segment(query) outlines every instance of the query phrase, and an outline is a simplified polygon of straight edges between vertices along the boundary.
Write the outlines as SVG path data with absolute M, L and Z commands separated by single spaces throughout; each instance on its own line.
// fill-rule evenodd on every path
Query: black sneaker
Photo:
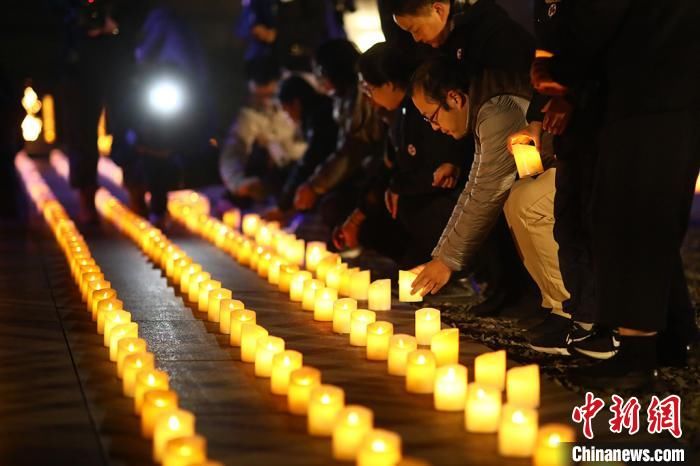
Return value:
M 567 327 L 559 329 L 553 332 L 542 334 L 530 340 L 530 348 L 536 351 L 543 353 L 557 355 L 570 355 L 568 347 L 569 343 L 568 337 L 571 324 L 569 320 L 569 324 Z
M 569 344 L 581 342 L 595 335 L 595 331 L 592 325 L 589 329 L 584 328 L 579 322 L 574 321 L 571 327 L 569 332 L 568 339 Z
M 616 332 L 598 331 L 594 335 L 579 341 L 572 341 L 570 347 L 576 352 L 595 359 L 603 360 L 611 358 L 618 352 L 620 344 L 619 339 Z
M 531 341 L 534 340 L 543 335 L 554 333 L 558 333 L 564 331 L 568 331 L 571 325 L 571 319 L 565 317 L 551 312 L 540 323 L 532 327 L 527 330 L 527 339 Z

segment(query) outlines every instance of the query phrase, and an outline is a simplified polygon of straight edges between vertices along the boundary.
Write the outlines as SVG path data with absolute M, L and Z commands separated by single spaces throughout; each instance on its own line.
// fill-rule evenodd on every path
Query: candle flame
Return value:
M 184 445 L 180 447 L 180 452 L 179 452 L 181 456 L 191 456 L 192 454 L 192 450 L 189 445 Z
M 331 401 L 331 397 L 327 394 L 323 394 L 320 400 L 321 405 L 322 404 L 329 404 Z
M 480 400 L 481 399 L 485 398 L 485 393 L 483 389 L 479 388 L 477 391 L 477 396 Z
M 561 440 L 560 435 L 556 433 L 549 435 L 548 442 L 549 446 L 554 447 L 558 446 L 560 444 Z
M 513 413 L 512 418 L 512 422 L 513 422 L 517 424 L 523 424 L 526 420 L 526 419 L 522 411 L 518 410 L 517 410 Z
M 426 359 L 423 355 L 419 355 L 417 359 L 416 358 L 416 363 L 421 365 L 426 363 Z
M 154 385 L 155 383 L 155 378 L 153 374 L 149 374 L 147 378 L 147 384 L 150 385 Z
M 358 414 L 354 412 L 352 412 L 348 414 L 347 419 L 347 423 L 353 425 L 355 425 L 359 423 L 360 419 Z
M 178 430 L 180 427 L 180 422 L 179 418 L 175 415 L 173 415 L 169 417 L 168 424 L 169 429 L 175 431 L 173 430 Z
M 166 400 L 162 398 L 157 398 L 159 399 L 156 399 L 154 404 L 158 407 L 160 408 L 165 407 L 167 406 L 167 402 Z
M 381 453 L 386 451 L 387 447 L 385 442 L 381 439 L 377 439 L 373 441 L 371 445 L 371 449 L 375 452 Z
M 130 352 L 136 351 L 135 350 L 135 345 L 132 343 L 130 343 L 127 350 Z

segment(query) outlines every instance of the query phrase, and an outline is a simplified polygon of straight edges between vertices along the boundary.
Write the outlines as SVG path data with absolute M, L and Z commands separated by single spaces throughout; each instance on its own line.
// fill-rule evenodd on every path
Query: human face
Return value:
M 374 86 L 361 79 L 360 83 L 364 94 L 371 99 L 374 104 L 389 111 L 395 110 L 399 107 L 405 96 L 405 91 L 391 83 L 386 83 L 380 86 Z
M 425 95 L 422 89 L 418 88 L 413 89 L 412 100 L 414 104 L 424 118 L 431 126 L 433 130 L 442 132 L 456 139 L 460 139 L 466 136 L 469 113 L 468 104 L 468 100 L 466 96 L 456 91 L 449 91 L 447 97 L 447 107 L 442 106 Z
M 447 25 L 450 8 L 449 2 L 435 1 L 433 4 L 414 14 L 408 15 L 394 15 L 394 21 L 401 29 L 411 34 L 415 42 L 424 43 L 432 47 L 437 48 L 443 44 L 447 36 L 448 30 Z

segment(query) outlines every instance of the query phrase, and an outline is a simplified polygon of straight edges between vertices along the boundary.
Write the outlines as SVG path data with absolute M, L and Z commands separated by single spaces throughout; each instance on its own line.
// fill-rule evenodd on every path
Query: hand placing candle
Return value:
M 538 408 L 540 400 L 540 387 L 539 366 L 535 364 L 526 366 L 510 368 L 507 372 L 507 399 L 509 403 L 530 408 Z
M 163 413 L 156 422 L 154 430 L 153 453 L 153 458 L 156 463 L 161 463 L 164 455 L 166 446 L 169 441 L 176 438 L 186 437 L 194 435 L 194 428 L 195 420 L 194 416 L 191 412 L 177 409 Z
M 441 331 L 441 319 L 439 310 L 432 308 L 424 308 L 416 311 L 415 314 L 415 333 L 417 341 L 419 345 L 430 345 L 433 336 Z
M 486 353 L 480 355 L 475 358 L 475 381 L 481 384 L 492 386 L 502 391 L 505 386 L 506 362 L 506 353 L 504 349 L 499 351 Z
M 483 433 L 495 433 L 498 429 L 501 413 L 501 391 L 491 386 L 478 383 L 471 383 L 468 387 L 468 397 L 465 415 L 465 427 L 468 432 Z
M 393 327 L 392 323 L 380 321 L 381 322 L 374 322 L 367 325 L 367 359 L 378 361 L 387 360 L 388 356 L 390 340 L 393 335 Z
M 399 302 L 421 302 L 423 299 L 422 295 L 419 293 L 412 294 L 412 284 L 418 276 L 414 273 L 409 271 L 405 271 L 399 270 Z
M 458 364 L 459 360 L 459 330 L 456 328 L 450 328 L 441 330 L 431 338 L 431 350 L 435 354 L 438 367 L 451 364 Z
M 344 406 L 345 400 L 344 392 L 341 388 L 330 385 L 320 385 L 313 389 L 310 393 L 308 408 L 308 415 L 307 422 L 309 434 L 315 436 L 331 436 L 337 416 Z
M 303 357 L 300 352 L 292 350 L 287 350 L 274 355 L 272 361 L 271 386 L 271 393 L 279 395 L 287 395 L 288 391 L 290 375 L 293 371 L 302 367 L 303 361 Z
M 289 380 L 288 395 L 288 408 L 291 413 L 297 415 L 306 415 L 308 410 L 308 405 L 311 392 L 315 387 L 321 385 L 321 373 L 316 369 L 308 366 L 304 366 L 291 372 Z
M 144 397 L 141 414 L 141 427 L 142 435 L 146 438 L 152 438 L 156 421 L 160 415 L 168 411 L 176 410 L 178 407 L 178 398 L 175 392 L 167 390 L 150 390 L 144 394 Z
M 348 405 L 338 413 L 333 430 L 333 455 L 334 459 L 344 461 L 350 461 L 355 460 L 362 441 L 366 434 L 373 429 L 373 415 L 372 411 L 365 407 L 357 405 Z
M 255 374 L 259 377 L 270 377 L 272 373 L 272 365 L 273 357 L 285 350 L 285 341 L 281 338 L 273 336 L 263 336 L 258 339 L 256 344 L 255 365 Z
M 535 146 L 522 144 L 512 144 L 512 150 L 519 176 L 523 178 L 540 174 L 544 171 L 540 154 Z
M 376 280 L 369 285 L 368 294 L 368 309 L 375 311 L 387 311 L 391 309 L 391 279 L 384 279 L 382 280 Z
M 334 302 L 333 319 L 333 332 L 341 334 L 350 334 L 350 327 L 351 315 L 353 311 L 357 310 L 357 301 L 351 298 L 341 298 Z
M 389 343 L 388 362 L 388 373 L 392 375 L 401 376 L 406 376 L 407 355 L 412 352 L 417 349 L 417 342 L 415 337 L 404 334 L 397 334 L 392 336 Z
M 353 346 L 365 346 L 367 341 L 367 325 L 376 321 L 376 314 L 372 311 L 364 309 L 359 309 L 351 312 L 350 329 L 350 344 Z
M 498 438 L 499 454 L 508 457 L 530 457 L 534 452 L 538 430 L 538 418 L 536 410 L 517 406 L 507 403 L 503 408 L 498 434 Z
M 394 466 L 401 461 L 402 457 L 401 444 L 401 439 L 399 435 L 389 431 L 378 429 L 373 429 L 365 435 L 358 450 L 357 461 L 357 466 Z

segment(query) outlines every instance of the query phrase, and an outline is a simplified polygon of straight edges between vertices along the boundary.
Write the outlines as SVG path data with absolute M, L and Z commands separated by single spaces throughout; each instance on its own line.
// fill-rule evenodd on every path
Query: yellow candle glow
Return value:
M 219 289 L 215 289 L 209 292 L 209 295 L 207 299 L 207 320 L 214 322 L 220 322 L 221 302 L 226 299 L 232 299 L 232 291 L 228 289 L 220 288 Z
M 326 278 L 328 270 L 340 263 L 340 255 L 333 253 L 327 252 L 317 265 L 315 270 L 317 278 L 325 283 Z
M 97 327 L 99 335 L 104 333 L 104 318 L 108 311 L 119 310 L 123 310 L 123 302 L 120 300 L 112 298 L 112 299 L 103 300 L 99 302 L 95 315 L 93 317 L 93 321 L 97 321 L 98 327 Z
M 200 284 L 201 284 L 211 279 L 209 272 L 198 272 L 189 280 L 189 284 L 188 299 L 191 303 L 198 303 L 199 293 Z
M 570 426 L 563 424 L 546 424 L 539 429 L 535 452 L 533 459 L 533 466 L 567 466 L 571 464 L 571 459 L 569 450 L 563 443 L 572 443 L 576 441 L 576 436 L 574 430 Z
M 371 410 L 365 407 L 357 405 L 348 405 L 339 412 L 333 431 L 333 455 L 334 459 L 344 461 L 350 461 L 355 460 L 363 438 L 369 432 L 373 429 L 373 414 Z
M 531 408 L 538 408 L 540 401 L 540 381 L 539 366 L 535 364 L 525 366 L 512 368 L 507 371 L 506 378 L 506 390 L 508 403 Z
M 136 375 L 143 370 L 152 369 L 154 368 L 154 354 L 146 352 L 142 352 L 140 353 L 132 354 L 125 357 L 123 365 L 122 382 L 124 396 L 133 397 L 135 393 Z
M 256 344 L 255 363 L 255 374 L 259 377 L 271 377 L 272 373 L 272 362 L 275 355 L 284 352 L 285 348 L 285 341 L 281 338 L 273 336 L 263 336 L 258 339 Z
M 266 251 L 260 258 L 257 265 L 257 272 L 260 277 L 267 278 L 269 270 L 272 258 L 272 254 Z
M 406 372 L 407 358 L 408 354 L 416 350 L 418 345 L 415 337 L 410 335 L 402 334 L 397 334 L 392 336 L 389 343 L 388 360 L 388 373 L 392 375 L 405 376 Z
M 96 316 L 96 313 L 100 302 L 104 300 L 111 299 L 117 299 L 117 295 L 116 290 L 110 288 L 94 291 L 93 293 L 92 300 L 92 306 L 90 309 L 92 316 Z
M 344 273 L 347 269 L 347 264 L 340 263 L 336 265 L 331 267 L 326 273 L 325 280 L 327 287 L 333 288 L 341 292 L 341 283 L 342 277 Z
M 375 361 L 387 360 L 389 348 L 390 340 L 393 335 L 393 324 L 386 322 L 380 321 L 372 323 L 367 326 L 367 350 L 366 354 L 368 360 L 377 360 Z
M 257 349 L 257 342 L 260 338 L 268 335 L 268 331 L 261 326 L 251 323 L 242 323 L 240 332 L 241 344 L 241 359 L 243 362 L 254 363 L 255 361 Z
M 535 146 L 522 144 L 512 144 L 512 150 L 519 176 L 523 178 L 540 174 L 544 172 L 541 158 L 539 152 Z
M 428 394 L 433 392 L 436 368 L 436 362 L 434 354 L 428 350 L 415 350 L 407 355 L 406 372 L 406 390 L 411 393 Z
M 136 374 L 134 389 L 134 406 L 136 414 L 140 414 L 143 403 L 143 398 L 145 393 L 151 390 L 157 389 L 160 390 L 169 390 L 169 379 L 168 374 L 162 371 L 154 369 L 143 369 Z
M 237 231 L 240 227 L 241 221 L 241 215 L 240 210 L 234 208 L 229 210 L 225 212 L 222 219 L 224 224 L 233 229 Z
M 275 354 L 272 360 L 271 385 L 271 393 L 279 395 L 284 395 L 288 394 L 289 380 L 291 372 L 302 367 L 303 363 L 303 356 L 300 352 L 292 350 L 286 350 L 280 353 Z
M 152 438 L 156 420 L 159 416 L 165 412 L 174 410 L 178 408 L 178 398 L 175 392 L 167 390 L 151 390 L 145 393 L 143 403 L 141 415 L 141 429 L 142 435 L 146 438 Z
M 183 410 L 177 409 L 176 410 L 168 411 L 162 414 L 157 420 L 154 428 L 153 445 L 153 458 L 156 463 L 161 463 L 165 452 L 166 445 L 170 440 L 178 438 L 192 436 L 195 432 L 194 428 L 195 418 L 191 412 Z
M 314 303 L 314 320 L 328 322 L 333 321 L 334 311 L 334 305 L 338 298 L 337 290 L 330 288 L 323 288 L 316 291 Z
M 221 282 L 216 280 L 209 279 L 199 283 L 196 302 L 197 302 L 197 308 L 199 312 L 208 312 L 208 301 L 210 292 L 221 288 Z
M 481 433 L 495 433 L 498 429 L 501 412 L 501 391 L 496 388 L 478 383 L 471 383 L 468 387 L 468 396 L 465 415 L 465 427 L 468 432 Z
M 262 246 L 258 246 L 253 249 L 253 251 L 250 257 L 249 266 L 252 270 L 257 272 L 257 268 L 260 257 L 265 253 L 265 248 Z
M 115 310 L 104 313 L 104 318 L 102 332 L 104 338 L 103 339 L 104 346 L 109 346 L 111 331 L 115 326 L 130 322 L 131 320 L 131 313 L 127 311 L 121 310 Z M 98 334 L 100 331 L 98 323 Z
M 367 326 L 376 321 L 376 313 L 365 309 L 359 309 L 351 312 L 350 327 L 350 344 L 353 346 L 365 346 L 367 342 Z
M 357 301 L 351 298 L 342 298 L 335 301 L 333 312 L 333 332 L 341 334 L 350 334 L 350 327 L 351 315 L 357 308 Z
M 399 302 L 421 302 L 423 299 L 420 293 L 412 294 L 412 285 L 417 276 L 416 274 L 410 271 L 405 271 L 401 270 L 399 273 Z
M 292 239 L 287 243 L 285 252 L 285 256 L 286 260 L 292 264 L 302 267 L 305 257 L 305 244 L 304 240 L 300 239 Z
M 345 396 L 344 392 L 341 388 L 331 385 L 320 385 L 312 390 L 309 398 L 307 424 L 309 434 L 313 436 L 331 436 L 333 432 L 333 428 L 339 413 L 343 408 L 345 404 Z
M 196 435 L 175 438 L 168 441 L 165 448 L 162 466 L 191 466 L 206 460 L 206 441 L 203 437 Z
M 475 358 L 475 381 L 481 384 L 492 386 L 502 391 L 505 387 L 506 365 L 506 353 L 504 349 L 499 351 L 486 353 L 480 355 Z
M 430 345 L 433 336 L 441 331 L 441 319 L 439 310 L 432 308 L 423 308 L 415 312 L 415 333 L 417 341 L 419 345 Z
M 441 330 L 431 338 L 431 350 L 435 354 L 438 367 L 451 364 L 458 364 L 459 360 L 459 330 L 456 328 L 450 328 Z
M 192 264 L 192 260 L 188 257 L 184 257 L 177 260 L 173 263 L 172 270 L 167 276 L 171 278 L 175 284 L 179 286 L 181 277 L 183 272 L 188 266 Z
M 104 276 L 101 272 L 87 272 L 81 274 L 79 281 L 82 299 L 87 302 L 87 293 L 89 284 L 94 281 L 103 280 Z
M 321 385 L 321 373 L 317 369 L 303 365 L 302 367 L 291 372 L 289 377 L 288 396 L 288 408 L 291 413 L 297 415 L 306 415 L 308 410 L 308 405 L 311 391 L 316 387 Z
M 360 271 L 360 267 L 354 267 L 352 268 L 347 268 L 343 270 L 341 275 L 339 289 L 339 294 L 343 296 L 351 297 L 351 292 L 352 278 L 355 273 Z
M 387 311 L 391 309 L 391 279 L 384 279 L 382 280 L 376 280 L 369 285 L 368 294 L 368 309 L 376 311 Z
M 271 258 L 267 276 L 268 278 L 268 282 L 273 285 L 278 285 L 280 276 L 280 268 L 285 265 L 285 261 L 279 257 L 275 256 Z
M 95 280 L 88 283 L 87 290 L 87 305 L 89 310 L 91 310 L 93 305 L 92 299 L 94 295 L 94 291 L 111 288 L 111 282 L 104 280 Z
M 227 299 L 221 299 L 219 306 L 219 331 L 223 334 L 229 335 L 230 331 L 231 315 L 234 310 L 240 310 L 244 309 L 244 304 L 241 300 Z
M 368 298 L 368 294 L 370 283 L 370 271 L 366 270 L 367 271 L 358 271 L 353 273 L 351 277 L 350 290 L 350 295 L 353 299 L 366 301 Z
M 324 288 L 323 284 L 320 280 L 312 279 L 304 281 L 302 299 L 302 309 L 308 311 L 313 311 L 315 302 L 316 292 Z
M 252 213 L 248 213 L 243 216 L 242 225 L 242 230 L 245 235 L 251 238 L 254 237 L 261 223 L 261 219 L 259 215 Z
M 294 276 L 299 270 L 298 266 L 294 265 L 281 265 L 280 268 L 278 284 L 278 288 L 280 292 L 286 293 L 290 293 L 290 288 L 291 282 Z
M 306 244 L 305 265 L 306 269 L 312 272 L 315 271 L 319 263 L 323 258 L 326 253 L 327 248 L 325 242 L 311 241 Z
M 516 406 L 508 403 L 503 406 L 501 419 L 498 432 L 498 447 L 500 455 L 508 457 L 529 457 L 533 455 L 536 443 L 538 432 L 538 418 L 537 411 L 533 409 Z
M 138 338 L 138 324 L 133 322 L 127 323 L 115 326 L 110 333 L 110 340 L 109 344 L 110 354 L 110 361 L 115 362 L 117 361 L 118 344 L 121 339 L 128 338 Z
M 399 435 L 393 432 L 379 429 L 373 429 L 364 436 L 357 454 L 357 466 L 394 466 L 401 461 L 402 457 L 401 444 L 401 439 Z
M 117 349 L 117 372 L 120 379 L 123 377 L 124 366 L 124 362 L 127 356 L 131 354 L 143 353 L 147 351 L 147 344 L 145 340 L 140 338 L 124 338 L 119 341 Z
M 231 312 L 230 317 L 230 322 L 229 326 L 230 330 L 230 342 L 231 346 L 241 346 L 241 335 L 242 325 L 246 323 L 256 324 L 256 315 L 255 311 L 243 309 L 236 309 Z
M 189 284 L 190 280 L 200 272 L 201 272 L 202 268 L 200 264 L 192 263 L 183 268 L 180 275 L 179 282 L 181 293 L 187 295 L 189 292 Z
M 236 257 L 237 261 L 242 265 L 248 265 L 250 262 L 254 247 L 254 243 L 247 239 L 242 241 L 238 249 Z
M 311 273 L 307 271 L 299 271 L 294 274 L 291 280 L 289 288 L 290 298 L 291 301 L 302 302 L 303 300 L 304 282 L 312 279 Z
M 443 411 L 461 411 L 465 409 L 467 394 L 467 367 L 457 364 L 450 364 L 437 368 L 435 377 L 434 392 L 434 405 L 436 410 Z

